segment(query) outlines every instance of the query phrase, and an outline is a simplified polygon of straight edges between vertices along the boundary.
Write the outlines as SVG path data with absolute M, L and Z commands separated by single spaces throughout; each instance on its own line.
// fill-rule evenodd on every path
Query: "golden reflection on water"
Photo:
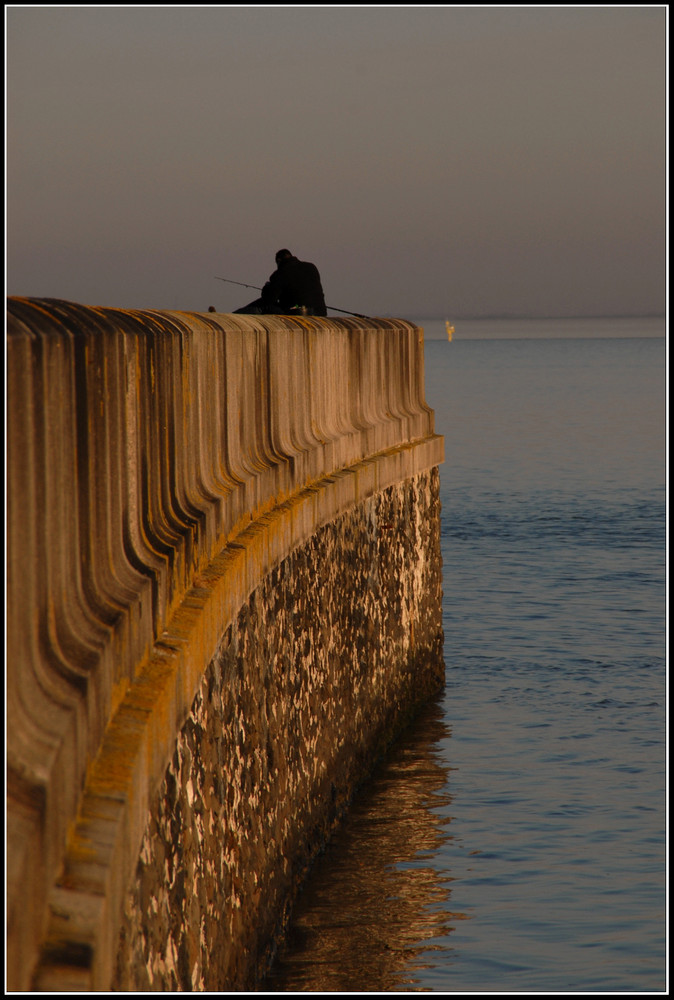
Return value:
M 390 991 L 415 989 L 415 970 L 433 964 L 433 952 L 444 950 L 454 921 L 465 917 L 448 909 L 451 879 L 434 870 L 432 858 L 448 838 L 448 769 L 432 751 L 437 741 L 450 735 L 439 707 L 432 703 L 397 743 L 353 803 L 346 820 L 312 870 L 311 877 L 297 903 L 287 941 L 261 991 L 270 992 Z

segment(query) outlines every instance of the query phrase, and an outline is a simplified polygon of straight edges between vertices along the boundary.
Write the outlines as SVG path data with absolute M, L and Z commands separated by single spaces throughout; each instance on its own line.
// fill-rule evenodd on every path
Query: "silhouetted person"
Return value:
M 299 260 L 286 248 L 277 252 L 275 257 L 277 268 L 262 289 L 261 297 L 248 305 L 235 311 L 240 313 L 328 316 L 319 272 L 314 264 Z

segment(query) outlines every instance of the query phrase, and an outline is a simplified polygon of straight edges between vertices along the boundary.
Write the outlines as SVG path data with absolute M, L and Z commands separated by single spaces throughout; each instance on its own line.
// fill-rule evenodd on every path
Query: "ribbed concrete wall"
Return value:
M 207 671 L 227 629 L 272 570 L 323 527 L 394 484 L 410 480 L 442 461 L 442 441 L 433 432 L 433 415 L 424 401 L 422 332 L 404 321 L 227 316 L 94 309 L 54 300 L 9 301 L 8 340 L 8 985 L 12 988 L 108 989 L 114 973 L 124 898 L 133 882 L 149 814 Z

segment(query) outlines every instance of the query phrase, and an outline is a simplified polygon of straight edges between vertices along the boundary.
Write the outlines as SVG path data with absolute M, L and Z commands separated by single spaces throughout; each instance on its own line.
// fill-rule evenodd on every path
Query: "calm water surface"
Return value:
M 441 474 L 446 689 L 397 745 L 354 805 L 349 819 L 319 862 L 297 909 L 291 939 L 263 991 L 438 992 L 656 992 L 665 991 L 665 424 L 665 340 L 650 336 L 654 324 L 612 323 L 527 325 L 519 339 L 511 322 L 458 327 L 453 342 L 426 338 L 426 393 L 447 449 Z

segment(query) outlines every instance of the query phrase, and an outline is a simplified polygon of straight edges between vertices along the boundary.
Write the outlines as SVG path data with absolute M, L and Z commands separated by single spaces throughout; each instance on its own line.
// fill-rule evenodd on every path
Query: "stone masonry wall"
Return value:
M 15 299 L 7 300 L 8 431 L 7 438 L 7 983 L 10 991 L 107 991 L 115 978 L 124 905 L 135 877 L 148 815 L 176 751 L 186 746 L 208 670 L 229 631 L 241 671 L 242 754 L 260 771 L 259 790 L 296 787 L 302 767 L 312 774 L 312 753 L 325 765 L 339 806 L 362 768 L 372 740 L 359 737 L 361 714 L 375 743 L 388 723 L 376 713 L 397 703 L 396 673 L 430 643 L 419 567 L 433 559 L 408 486 L 443 462 L 444 448 L 425 398 L 423 329 L 400 319 L 254 316 L 112 309 L 51 299 Z M 132 960 L 125 975 L 140 976 L 148 961 L 154 983 L 241 981 L 253 970 L 256 944 L 237 931 L 242 951 L 231 969 L 210 971 L 214 952 L 202 942 L 194 958 L 196 926 L 189 918 L 184 937 L 168 934 L 142 961 Z M 297 873 L 311 850 L 310 824 L 327 794 L 317 778 L 273 829 L 275 848 Z M 189 831 L 210 828 L 222 823 L 217 797 L 200 802 L 196 774 L 187 783 L 166 878 L 182 880 L 192 864 Z M 285 878 L 284 862 L 260 895 L 266 919 L 275 920 Z M 406 501 L 373 520 L 368 503 L 401 483 Z M 231 663 L 224 656 L 221 694 L 233 713 Z M 275 734 L 253 754 L 251 720 Z M 278 627 L 286 646 L 250 655 Z M 238 756 L 223 745 L 223 775 L 237 776 Z M 331 698 L 335 712 L 350 707 L 349 727 L 341 733 L 340 715 L 322 719 Z M 292 672 L 307 669 L 307 708 L 298 712 L 303 689 Z M 262 630 L 237 631 L 242 608 Z M 233 780 L 225 787 L 248 804 L 248 788 Z M 314 537 L 334 539 L 323 555 L 313 552 Z M 312 552 L 305 575 L 297 567 L 278 569 Z M 279 664 L 292 663 L 286 688 L 279 686 Z M 263 874 L 243 853 L 241 872 Z M 268 684 L 274 700 L 254 672 L 272 669 Z M 246 691 L 262 698 L 259 719 Z M 380 607 L 369 607 L 378 586 L 383 587 Z M 391 559 L 404 589 L 394 590 Z M 184 888 L 191 912 L 199 897 Z M 139 930 L 127 942 L 137 952 Z M 246 896 L 249 914 L 257 888 Z M 226 713 L 220 728 L 234 725 Z
M 134 885 L 126 898 L 114 985 L 117 990 L 222 990 L 251 988 L 264 972 L 302 876 L 375 759 L 416 706 L 441 685 L 443 677 L 441 621 L 438 473 L 435 469 L 384 490 L 320 529 L 267 576 L 225 633 L 201 685 L 148 818 Z

